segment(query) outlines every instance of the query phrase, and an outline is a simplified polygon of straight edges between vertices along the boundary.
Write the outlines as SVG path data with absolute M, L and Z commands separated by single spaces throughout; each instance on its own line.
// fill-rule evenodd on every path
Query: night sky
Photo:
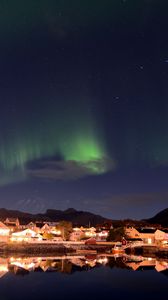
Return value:
M 162 0 L 56 0 L 0 0 L 0 207 L 31 212 L 43 212 L 48 208 L 63 209 L 72 208 L 89 211 L 114 219 L 132 218 L 137 219 L 149 217 L 168 206 L 168 16 L 168 0 Z

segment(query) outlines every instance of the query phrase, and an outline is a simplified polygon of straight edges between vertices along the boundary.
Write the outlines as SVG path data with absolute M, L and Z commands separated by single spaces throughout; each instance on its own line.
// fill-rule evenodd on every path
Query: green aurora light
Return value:
M 86 108 L 84 103 L 75 109 L 71 115 L 71 105 L 67 110 L 57 110 L 53 107 L 48 111 L 48 115 L 44 118 L 43 109 L 41 112 L 39 119 L 32 118 L 31 123 L 26 117 L 21 123 L 17 123 L 10 124 L 6 130 L 6 135 L 0 137 L 1 144 L 0 149 L 0 165 L 1 173 L 4 173 L 4 178 L 3 180 L 1 174 L 1 185 L 9 181 L 6 179 L 13 177 L 11 174 L 16 170 L 18 178 L 19 170 L 22 178 L 26 176 L 27 169 L 27 165 L 36 161 L 55 157 L 60 156 L 64 162 L 73 161 L 78 165 L 86 170 L 86 174 L 100 174 L 105 172 L 109 169 L 109 165 L 107 164 L 108 156 L 103 137 L 94 120 Z M 13 132 L 10 128 L 14 128 Z

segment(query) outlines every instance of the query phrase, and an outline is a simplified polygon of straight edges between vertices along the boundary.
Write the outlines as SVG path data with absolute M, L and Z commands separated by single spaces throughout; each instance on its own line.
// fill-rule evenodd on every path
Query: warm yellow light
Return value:
M 107 236 L 109 234 L 106 232 L 101 232 L 97 234 L 101 237 L 102 236 Z
M 8 272 L 8 268 L 7 265 L 0 265 L 0 272 Z
M 61 231 L 59 230 L 54 230 L 50 232 L 53 234 L 60 235 L 61 233 Z
M 85 232 L 85 236 L 91 237 L 95 237 L 97 235 L 93 232 Z
M 9 259 L 11 262 L 14 261 L 14 257 L 10 257 L 10 259 Z
M 0 228 L 0 235 L 7 236 L 9 235 L 9 231 L 11 230 L 7 229 Z
M 108 261 L 109 260 L 105 257 L 106 258 L 101 258 L 97 259 L 97 262 L 102 264 L 106 264 Z
M 18 241 L 20 241 L 20 242 L 24 240 L 22 239 L 24 238 L 18 237 Z

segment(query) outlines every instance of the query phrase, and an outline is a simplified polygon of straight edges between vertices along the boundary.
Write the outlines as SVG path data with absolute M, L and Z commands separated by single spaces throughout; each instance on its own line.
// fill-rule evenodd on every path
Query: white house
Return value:
M 41 233 L 49 233 L 57 235 L 61 235 L 61 231 L 54 226 L 47 223 L 45 223 L 41 228 L 41 230 L 40 228 Z
M 154 244 L 155 242 L 155 236 L 156 228 L 148 227 L 137 228 L 131 227 L 126 227 L 125 230 L 125 234 L 126 234 L 128 238 L 133 239 L 137 239 L 137 238 L 142 240 L 144 244 Z
M 19 219 L 17 218 L 6 218 L 6 220 L 4 222 L 5 225 L 9 227 L 11 231 L 13 231 L 19 228 L 20 224 Z
M 73 228 L 73 230 L 71 234 L 70 235 L 70 240 L 73 241 L 78 241 L 84 236 L 83 231 L 79 228 L 75 227 L 77 228 Z
M 18 232 L 12 233 L 11 239 L 10 240 L 14 242 L 34 242 L 41 241 L 42 239 L 41 235 L 30 229 L 26 229 L 20 232 Z

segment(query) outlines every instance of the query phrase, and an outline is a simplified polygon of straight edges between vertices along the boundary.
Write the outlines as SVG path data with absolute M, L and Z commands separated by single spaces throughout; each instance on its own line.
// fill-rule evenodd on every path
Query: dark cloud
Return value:
M 73 180 L 81 178 L 90 175 L 95 175 L 99 173 L 98 171 L 104 169 L 105 171 L 110 170 L 108 171 L 115 169 L 115 165 L 113 161 L 110 159 L 105 158 L 97 160 L 89 161 L 85 163 L 81 162 L 71 161 L 73 160 L 66 161 L 54 159 L 52 158 L 53 159 L 48 159 L 40 160 L 36 161 L 34 165 L 32 163 L 27 166 L 27 174 L 32 177 L 34 177 L 52 180 Z

